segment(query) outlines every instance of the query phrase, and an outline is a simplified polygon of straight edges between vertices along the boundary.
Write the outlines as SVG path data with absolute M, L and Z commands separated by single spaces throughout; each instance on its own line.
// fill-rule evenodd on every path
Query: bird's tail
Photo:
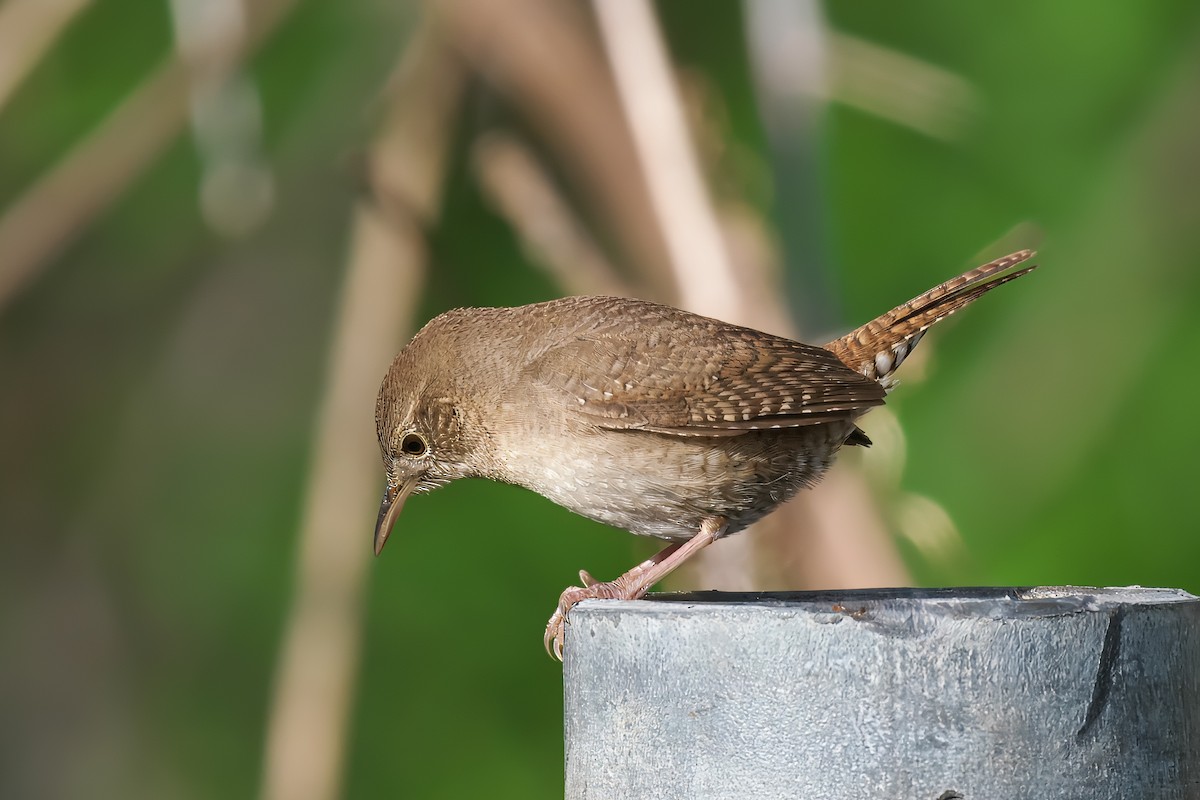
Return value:
M 1036 255 L 1033 250 L 1022 250 L 971 270 L 932 289 L 904 304 L 899 306 L 825 346 L 851 368 L 889 388 L 894 384 L 893 374 L 931 326 L 972 302 L 992 289 L 1030 272 L 1036 264 L 1013 271 L 1008 270 Z

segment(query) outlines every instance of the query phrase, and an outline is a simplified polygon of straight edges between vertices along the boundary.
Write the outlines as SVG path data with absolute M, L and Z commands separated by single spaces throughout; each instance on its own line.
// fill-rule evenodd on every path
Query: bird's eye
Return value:
M 428 444 L 424 437 L 416 433 L 408 433 L 403 438 L 401 442 L 401 451 L 407 455 L 414 457 L 419 457 L 424 455 L 428 449 Z

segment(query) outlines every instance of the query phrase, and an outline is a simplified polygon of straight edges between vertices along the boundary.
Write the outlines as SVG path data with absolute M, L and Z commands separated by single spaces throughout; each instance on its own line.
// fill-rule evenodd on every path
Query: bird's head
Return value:
M 386 486 L 378 517 L 373 549 L 378 556 L 388 539 L 406 499 L 410 494 L 425 492 L 454 480 L 478 474 L 479 440 L 484 431 L 472 425 L 452 383 L 440 379 L 438 365 L 425 363 L 417 369 L 421 349 L 416 341 L 396 357 L 383 381 L 377 401 L 376 413 L 377 433 L 386 475 Z

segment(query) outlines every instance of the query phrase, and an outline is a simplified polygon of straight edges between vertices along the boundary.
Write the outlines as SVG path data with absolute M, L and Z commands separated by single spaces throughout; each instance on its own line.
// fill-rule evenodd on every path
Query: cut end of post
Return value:
M 1135 587 L 1115 588 L 1055 587 L 867 590 L 791 593 L 658 595 L 639 602 L 590 601 L 573 608 L 564 666 L 567 798 L 626 796 L 673 798 L 732 796 L 747 798 L 862 796 L 938 797 L 951 790 L 967 797 L 1083 796 L 1105 800 L 1138 795 L 1149 785 L 1182 799 L 1200 790 L 1200 599 L 1182 590 Z

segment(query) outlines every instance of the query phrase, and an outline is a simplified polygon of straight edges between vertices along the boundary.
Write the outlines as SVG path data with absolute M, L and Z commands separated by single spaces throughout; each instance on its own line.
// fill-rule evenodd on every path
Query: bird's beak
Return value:
M 390 485 L 386 488 L 379 512 L 374 539 L 374 552 L 376 556 L 380 554 L 393 528 L 406 499 L 415 488 L 416 480 L 411 479 L 394 487 Z

